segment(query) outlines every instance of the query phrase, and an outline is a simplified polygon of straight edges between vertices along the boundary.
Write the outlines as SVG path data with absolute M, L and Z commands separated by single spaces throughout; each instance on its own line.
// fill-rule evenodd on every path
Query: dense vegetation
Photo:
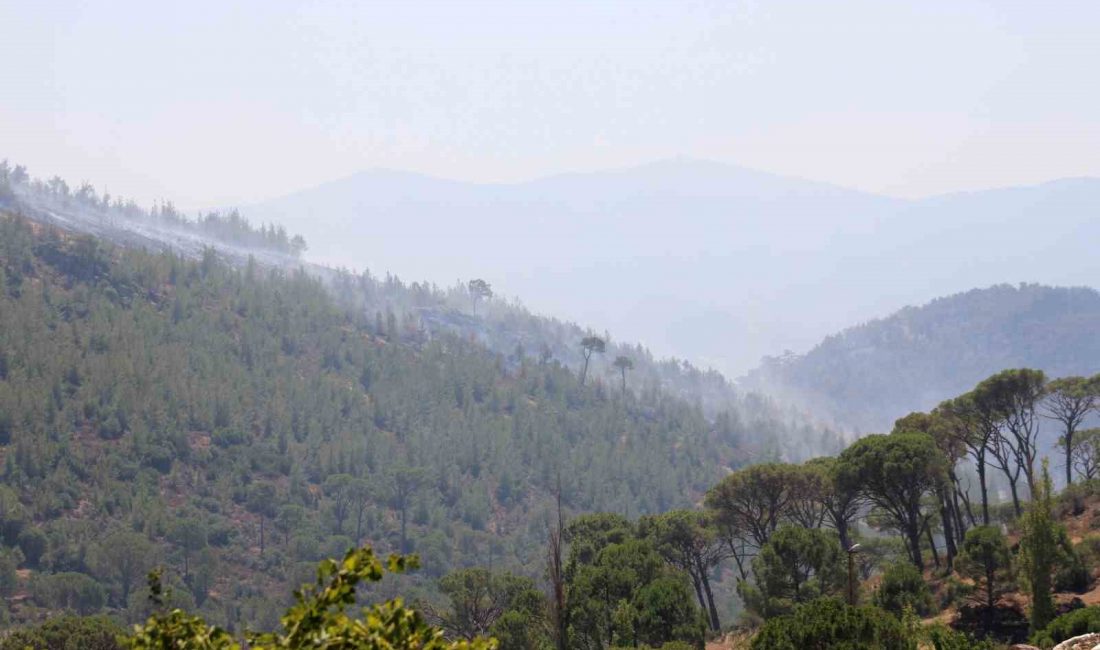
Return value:
M 642 396 L 658 391 L 698 405 L 709 420 L 732 419 L 728 425 L 751 432 L 755 456 L 762 458 L 804 458 L 836 452 L 844 443 L 836 430 L 821 425 L 804 412 L 759 393 L 740 390 L 717 371 L 701 369 L 682 359 L 659 359 L 643 346 L 614 340 L 608 333 L 599 334 L 572 323 L 530 312 L 522 304 L 493 297 L 491 288 L 480 278 L 444 289 L 427 283 L 406 283 L 393 276 L 377 277 L 366 271 L 357 274 L 342 270 L 316 269 L 338 304 L 356 312 L 372 315 L 376 321 L 392 313 L 397 326 L 415 337 L 428 338 L 443 334 L 474 340 L 501 356 L 505 368 L 513 371 L 518 358 L 555 359 L 591 383 L 622 392 L 624 387 Z
M 551 537 L 547 575 L 551 593 L 528 616 L 528 629 L 549 630 L 543 644 L 565 638 L 565 647 L 594 648 L 700 642 L 701 634 L 689 625 L 693 618 L 716 634 L 734 621 L 714 607 L 708 582 L 715 576 L 732 571 L 744 608 L 738 623 L 758 630 L 750 641 L 752 649 L 825 648 L 980 650 L 1033 638 L 1047 647 L 1073 630 L 1091 631 L 1097 618 L 1093 613 L 1056 617 L 1075 603 L 1054 596 L 1091 590 L 1100 554 L 1100 537 L 1087 537 L 1074 544 L 1061 520 L 1084 513 L 1084 502 L 1100 496 L 1096 482 L 1073 485 L 1056 499 L 1046 459 L 1039 463 L 1036 442 L 1037 420 L 1045 415 L 1064 426 L 1062 441 L 1068 459 L 1095 451 L 1081 446 L 1076 428 L 1100 402 L 1100 377 L 1047 379 L 1041 371 L 1015 368 L 994 374 L 963 395 L 946 401 L 930 413 L 913 413 L 897 420 L 892 433 L 862 437 L 834 458 L 815 459 L 801 464 L 761 463 L 733 471 L 707 491 L 704 510 L 677 510 L 631 522 L 616 515 L 585 515 L 574 520 L 563 530 L 569 561 L 560 565 L 561 547 Z M 988 468 L 1006 475 L 1014 497 L 1003 505 L 991 501 L 985 482 Z M 657 617 L 665 637 L 639 635 L 639 622 Z M 921 623 L 921 619 L 947 608 L 952 628 Z M 959 479 L 972 457 L 980 484 L 972 487 Z M 662 597 L 644 597 L 660 581 Z
M 575 374 L 552 359 L 522 357 L 509 363 L 475 343 L 404 327 L 393 315 L 369 318 L 339 306 L 317 280 L 303 273 L 225 266 L 211 251 L 199 262 L 106 246 L 90 238 L 71 238 L 11 216 L 0 219 L 0 447 L 3 455 L 1 583 L 18 620 L 63 607 L 88 614 L 105 608 L 133 621 L 146 613 L 136 586 L 148 565 L 167 561 L 177 597 L 230 628 L 245 622 L 271 627 L 271 601 L 283 601 L 313 561 L 368 540 L 381 550 L 418 551 L 424 564 L 415 581 L 430 583 L 451 569 L 480 563 L 539 574 L 554 493 L 559 490 L 566 511 L 615 511 L 631 517 L 689 505 L 728 467 L 743 462 L 738 449 L 747 434 L 735 413 L 708 422 L 700 408 L 651 388 L 640 395 L 581 384 Z
M 1086 500 L 1096 497 L 1097 484 L 1090 480 L 1096 452 L 1080 427 L 1100 407 L 1100 376 L 1048 379 L 1040 370 L 1011 368 L 991 375 L 965 394 L 945 401 L 928 413 L 915 412 L 897 420 L 891 433 L 861 437 L 833 459 L 817 459 L 800 465 L 775 463 L 749 466 L 731 473 L 708 492 L 706 502 L 715 523 L 714 530 L 741 577 L 739 587 L 750 622 L 763 622 L 752 648 L 916 648 L 918 635 L 936 648 L 974 648 L 1032 637 L 1050 647 L 1052 637 L 1066 638 L 1064 629 L 1092 628 L 1094 618 L 1081 614 L 1059 622 L 1055 592 L 1088 592 L 1094 580 L 1096 537 L 1074 543 L 1059 517 L 1083 515 Z M 1047 460 L 1039 457 L 1038 424 L 1043 417 L 1059 425 L 1068 481 L 1087 479 L 1055 498 Z M 863 600 L 853 579 L 856 556 L 865 564 L 863 579 L 880 573 L 870 600 L 877 609 L 848 607 L 833 599 Z M 952 622 L 960 633 L 920 626 L 915 617 L 931 615 L 937 597 L 941 607 L 956 607 Z M 1012 499 L 1003 506 L 993 503 L 988 488 L 988 471 L 1002 474 Z M 1001 597 L 1015 591 L 1026 593 L 1026 608 Z M 885 555 L 876 549 L 883 541 L 900 542 Z M 977 486 L 962 478 L 965 471 L 976 474 Z M 843 570 L 845 554 L 849 563 L 848 577 Z M 986 640 L 968 640 L 968 633 Z
M 710 581 L 727 569 L 734 572 L 745 608 L 740 624 L 759 628 L 750 640 L 751 649 L 808 648 L 988 650 L 1028 636 L 1045 647 L 1078 631 L 1092 631 L 1100 618 L 1090 609 L 1057 617 L 1054 592 L 1089 590 L 1100 547 L 1095 539 L 1073 544 L 1059 518 L 1080 508 L 1080 502 L 1100 494 L 1095 482 L 1076 485 L 1056 500 L 1046 460 L 1038 468 L 1028 446 L 1041 408 L 1054 413 L 1069 393 L 1092 410 L 1100 393 L 1098 379 L 1070 378 L 1048 381 L 1040 371 L 1020 369 L 999 372 L 929 413 L 914 413 L 898 420 L 891 434 L 868 436 L 852 444 L 837 457 L 798 464 L 766 463 L 736 469 L 706 492 L 706 510 L 682 509 L 632 519 L 616 514 L 586 514 L 565 522 L 560 507 L 552 513 L 545 553 L 531 562 L 544 570 L 531 578 L 480 566 L 452 571 L 438 579 L 438 594 L 415 604 L 440 631 L 415 626 L 412 633 L 459 641 L 494 636 L 505 649 L 645 647 L 700 648 L 706 635 L 730 625 L 716 606 Z M 973 494 L 959 483 L 958 471 L 969 448 L 980 444 L 990 453 L 1005 447 L 1013 451 L 999 470 L 1020 476 L 1028 491 L 999 509 L 980 488 Z M 334 562 L 323 571 L 317 589 L 302 596 L 283 624 L 288 632 L 253 636 L 256 647 L 310 648 L 306 639 L 332 608 L 316 604 L 328 596 L 355 604 L 354 589 L 323 587 L 338 568 Z M 127 642 L 137 647 L 160 647 L 164 639 L 208 638 L 211 648 L 229 647 L 235 635 L 177 610 L 168 613 L 154 600 L 151 619 Z M 54 607 L 90 613 L 82 591 L 71 585 Z M 954 629 L 922 623 L 918 617 L 932 613 L 938 607 L 955 609 Z M 70 633 L 95 636 L 102 624 L 73 618 Z M 343 567 L 352 572 L 358 558 L 375 567 L 372 553 L 350 551 Z M 854 573 L 857 555 L 862 579 L 882 574 L 869 594 Z M 1026 610 L 1001 596 L 1015 590 L 1027 593 Z M 344 616 L 332 624 L 354 636 L 360 628 Z M 35 545 L 20 533 L 15 553 L 34 553 Z M 22 632 L 27 638 L 58 633 L 48 625 Z M 1064 440 L 1070 455 L 1077 453 L 1071 419 Z M 183 584 L 188 585 L 187 542 L 181 542 Z M 375 647 L 363 636 L 334 647 Z M 991 524 L 995 509 L 1010 534 Z M 380 613 L 401 603 L 374 605 Z M 262 517 L 249 495 L 243 500 Z M 65 574 L 64 584 L 80 580 Z M 124 563 L 113 563 L 120 576 Z
M 1000 285 L 938 299 L 922 307 L 908 307 L 888 317 L 853 327 L 827 339 L 805 354 L 771 358 L 749 376 L 747 383 L 759 389 L 796 398 L 816 413 L 832 416 L 838 423 L 864 431 L 883 430 L 900 413 L 931 407 L 1002 368 L 1021 367 L 1039 368 L 1053 376 L 1092 374 L 1100 365 L 1100 340 L 1094 334 L 1100 327 L 1100 293 L 1088 288 L 1057 288 L 1035 285 Z
M 62 179 L 31 180 L 23 167 L 0 162 L 0 208 L 8 207 L 38 221 L 127 246 L 153 251 L 168 251 L 198 261 L 213 247 L 228 264 L 242 267 L 255 261 L 289 271 L 304 270 L 322 280 L 339 306 L 374 319 L 378 331 L 391 322 L 404 333 L 405 341 L 448 335 L 473 340 L 502 356 L 503 367 L 512 372 L 519 358 L 555 359 L 596 383 L 619 380 L 620 388 L 647 394 L 657 390 L 700 406 L 708 419 L 733 418 L 729 426 L 753 431 L 754 454 L 769 457 L 802 458 L 835 451 L 842 444 L 837 433 L 813 421 L 806 413 L 757 393 L 741 391 L 717 371 L 699 368 L 682 359 L 659 359 L 643 346 L 614 340 L 607 331 L 598 335 L 578 325 L 529 311 L 519 301 L 494 296 L 491 286 L 481 278 L 444 288 L 424 282 L 405 282 L 391 274 L 375 275 L 368 268 L 358 273 L 308 264 L 299 259 L 306 242 L 275 225 L 254 227 L 237 212 L 210 213 L 191 221 L 166 202 L 145 211 L 131 202 L 97 194 L 88 182 L 74 193 Z M 604 342 L 602 350 L 595 354 L 577 343 L 592 336 Z
M 489 285 L 475 279 L 463 289 L 473 315 L 462 327 L 430 327 L 416 303 L 439 308 L 438 289 L 348 274 L 231 265 L 208 248 L 199 260 L 121 248 L 5 215 L 0 216 L 0 587 L 7 621 L 27 624 L 63 611 L 76 615 L 21 629 L 3 642 L 45 647 L 71 642 L 114 650 L 121 624 L 145 623 L 124 642 L 140 649 L 201 638 L 208 648 L 227 648 L 248 636 L 253 647 L 309 648 L 322 628 L 344 634 L 330 647 L 364 647 L 399 629 L 394 644 L 434 648 L 494 636 L 504 649 L 633 647 L 694 648 L 732 625 L 755 630 L 752 648 L 917 648 L 970 650 L 1029 636 L 1045 646 L 1100 619 L 1089 609 L 1063 615 L 1053 594 L 1090 589 L 1100 549 L 1095 539 L 1073 540 L 1058 518 L 1083 514 L 1100 466 L 1100 431 L 1087 426 L 1100 406 L 1100 376 L 1052 378 L 1028 367 L 995 372 L 963 394 L 897 420 L 891 433 L 866 436 L 843 449 L 824 431 L 807 429 L 806 446 L 835 447 L 835 456 L 781 463 L 779 439 L 792 433 L 765 405 L 746 417 L 723 383 L 694 375 L 715 390 L 681 398 L 694 369 L 676 364 L 676 382 L 634 379 L 630 373 L 660 373 L 660 362 L 589 331 L 572 341 L 582 363 L 566 365 L 556 358 L 542 321 L 534 357 L 522 343 L 503 353 L 500 337 L 463 335 L 526 313 L 494 303 Z M 1058 429 L 1066 483 L 1082 482 L 1056 497 L 1039 437 L 1041 420 Z M 369 548 L 417 555 L 421 571 L 376 585 L 382 569 Z M 298 596 L 282 623 L 274 618 L 319 559 L 353 549 L 342 564 L 325 563 L 316 589 Z M 953 630 L 919 623 L 937 609 L 953 609 Z M 338 613 L 361 601 L 378 603 L 360 620 Z M 153 600 L 140 586 L 153 567 Z M 405 594 L 419 614 L 391 598 Z M 1005 599 L 1022 591 L 1026 608 Z
M 869 436 L 852 444 L 835 459 L 818 459 L 801 464 L 765 463 L 738 469 L 714 485 L 706 496 L 706 510 L 685 509 L 643 517 L 636 522 L 615 514 L 581 515 L 550 534 L 545 565 L 546 592 L 530 580 L 480 569 L 465 569 L 440 580 L 447 605 L 423 604 L 452 639 L 472 639 L 488 634 L 500 639 L 504 648 L 700 647 L 707 627 L 715 634 L 724 627 L 709 582 L 723 567 L 734 570 L 745 607 L 741 624 L 759 627 L 749 643 L 753 650 L 818 648 L 988 650 L 1029 637 L 1046 647 L 1079 632 L 1096 631 L 1100 619 L 1092 608 L 1058 617 L 1053 592 L 1089 590 L 1100 549 L 1095 537 L 1073 545 L 1059 517 L 1078 511 L 1084 499 L 1100 495 L 1095 482 L 1074 486 L 1056 500 L 1046 460 L 1037 469 L 1031 433 L 1042 409 L 1052 417 L 1069 404 L 1095 410 L 1100 392 L 1100 378 L 1066 378 L 1050 381 L 1038 370 L 1003 370 L 929 413 L 914 413 L 898 420 L 891 434 Z M 991 522 L 988 495 L 981 488 L 973 496 L 957 479 L 964 457 L 976 444 L 995 454 L 1013 450 L 999 469 L 1025 479 L 1028 492 L 1001 508 L 1010 538 Z M 919 621 L 934 612 L 938 598 L 940 608 L 955 608 L 954 629 Z M 1071 456 L 1081 453 L 1074 444 L 1077 417 L 1065 419 L 1064 445 Z M 858 555 L 862 579 L 881 574 L 871 594 L 857 581 L 853 566 Z M 1015 589 L 1027 593 L 1026 610 L 1001 596 Z M 904 540 L 886 553 L 874 551 L 894 533 Z
M 255 650 L 297 650 L 307 648 L 346 650 L 369 648 L 387 648 L 393 650 L 493 650 L 495 641 L 481 637 L 451 641 L 444 638 L 443 630 L 428 624 L 420 613 L 410 608 L 399 598 L 364 607 L 356 614 L 349 613 L 358 603 L 359 587 L 381 581 L 387 572 L 394 576 L 417 566 L 416 557 L 392 555 L 383 563 L 370 548 L 350 549 L 341 561 L 327 559 L 320 563 L 315 584 L 303 587 L 295 596 L 295 602 L 280 619 L 281 630 L 264 633 L 249 632 L 245 643 L 226 630 L 168 604 L 159 570 L 149 574 L 149 600 L 153 611 L 143 625 L 135 625 L 128 633 L 107 617 L 58 617 L 35 626 L 14 630 L 0 640 L 2 650 L 163 650 L 240 650 L 243 646 Z

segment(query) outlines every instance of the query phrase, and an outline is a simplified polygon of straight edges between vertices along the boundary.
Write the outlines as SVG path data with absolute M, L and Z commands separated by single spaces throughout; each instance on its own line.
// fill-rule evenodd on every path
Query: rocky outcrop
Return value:
M 1100 650 L 1100 633 L 1092 633 L 1068 639 L 1064 641 L 1053 648 L 1053 650 Z

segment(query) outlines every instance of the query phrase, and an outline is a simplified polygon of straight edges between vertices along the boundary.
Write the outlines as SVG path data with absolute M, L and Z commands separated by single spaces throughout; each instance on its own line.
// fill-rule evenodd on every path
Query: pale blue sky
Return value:
M 35 174 L 58 173 L 140 199 L 169 198 L 184 206 L 243 203 L 273 196 L 373 167 L 401 168 L 472 181 L 513 181 L 549 173 L 624 166 L 670 156 L 709 158 L 904 197 L 1100 173 L 1100 2 L 971 2 L 963 0 L 792 2 L 290 2 L 267 0 L 248 3 L 194 0 L 187 2 L 0 2 L 0 156 L 26 163 Z

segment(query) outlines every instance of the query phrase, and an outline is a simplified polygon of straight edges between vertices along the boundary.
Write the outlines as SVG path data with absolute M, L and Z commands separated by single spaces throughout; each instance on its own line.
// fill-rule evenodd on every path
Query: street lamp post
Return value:
M 848 561 L 848 601 L 850 606 L 856 605 L 855 588 L 854 563 L 854 555 L 861 550 L 861 545 L 857 543 L 847 549 Z

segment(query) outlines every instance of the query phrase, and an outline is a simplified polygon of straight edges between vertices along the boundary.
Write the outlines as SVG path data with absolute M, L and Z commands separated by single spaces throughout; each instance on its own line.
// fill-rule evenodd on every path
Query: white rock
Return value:
M 1052 650 L 1100 650 L 1100 633 L 1092 633 L 1068 639 L 1055 646 Z

